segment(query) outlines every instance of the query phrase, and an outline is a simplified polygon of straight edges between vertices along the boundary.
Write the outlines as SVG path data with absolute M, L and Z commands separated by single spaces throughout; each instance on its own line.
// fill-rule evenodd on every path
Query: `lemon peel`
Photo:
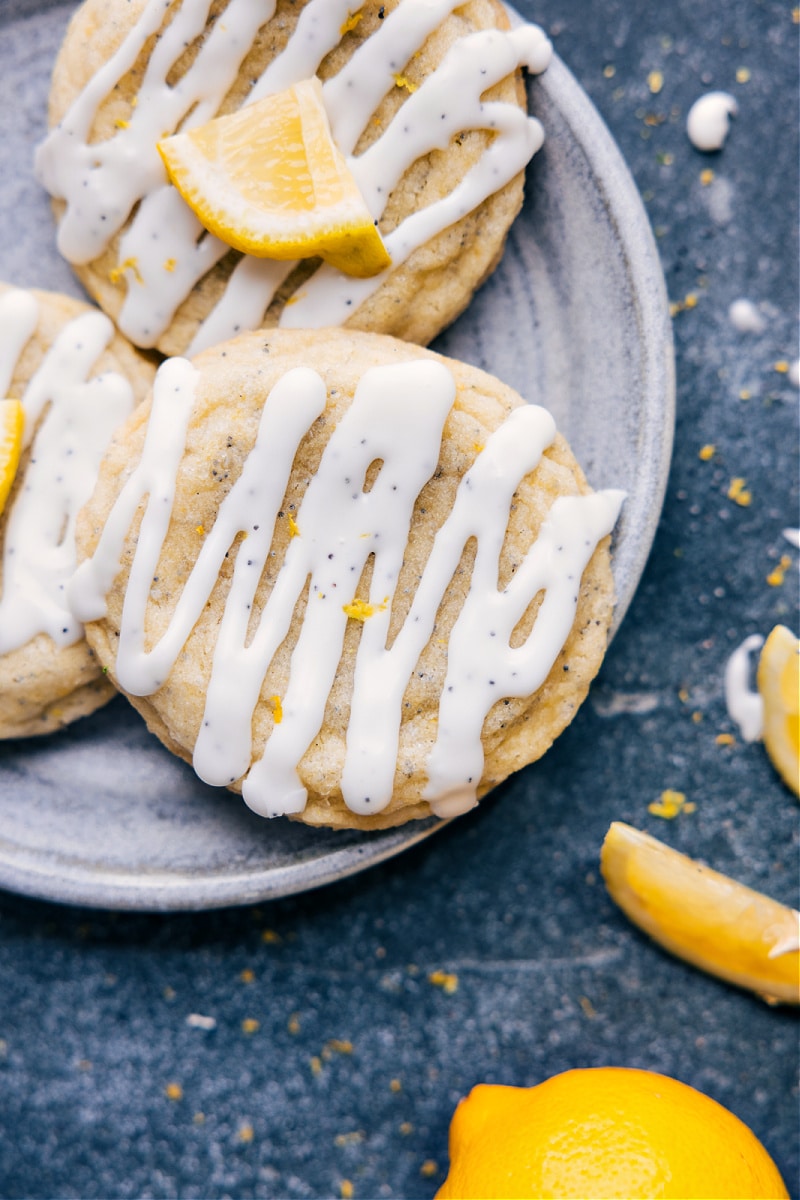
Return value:
M 610 895 L 630 920 L 666 949 L 703 970 L 736 985 L 753 991 L 771 1003 L 800 1004 L 800 913 L 676 851 L 651 836 L 619 821 L 610 826 L 601 851 L 601 870 Z
M 24 411 L 21 401 L 14 399 L 0 400 L 0 514 L 2 514 L 18 469 L 21 452 L 24 424 Z
M 786 626 L 778 625 L 769 634 L 762 649 L 757 670 L 757 687 L 763 702 L 763 741 L 770 759 L 786 784 L 796 795 L 800 795 L 800 642 Z
M 205 227 L 229 246 L 251 255 L 287 261 L 318 256 L 349 275 L 369 278 L 390 266 L 390 257 L 354 178 L 333 139 L 318 78 L 311 78 L 204 124 L 162 139 L 157 145 L 170 179 Z
M 771 1156 L 752 1130 L 719 1102 L 676 1079 L 646 1070 L 623 1067 L 591 1067 L 565 1071 L 529 1088 L 479 1082 L 458 1105 L 450 1122 L 448 1175 L 436 1195 L 438 1200 L 519 1200 L 523 1197 L 711 1197 L 734 1196 L 786 1198 L 790 1195 Z

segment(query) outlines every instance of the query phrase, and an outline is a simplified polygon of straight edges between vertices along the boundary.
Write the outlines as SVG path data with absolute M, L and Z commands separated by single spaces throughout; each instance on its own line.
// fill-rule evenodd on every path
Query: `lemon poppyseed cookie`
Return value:
M 172 354 L 194 354 L 241 331 L 276 324 L 301 328 L 341 325 L 392 334 L 424 345 L 460 313 L 501 256 L 507 230 L 521 206 L 525 165 L 542 143 L 542 125 L 527 113 L 522 68 L 541 72 L 549 61 L 551 47 L 539 28 L 525 24 L 512 30 L 498 0 L 121 0 L 86 0 L 74 16 L 54 68 L 50 108 L 51 130 L 37 154 L 37 175 L 54 199 L 59 247 L 91 294 L 133 343 Z M 212 124 L 203 146 L 219 169 L 217 121 L 307 80 L 319 79 L 332 139 L 382 236 L 391 265 L 368 278 L 355 278 L 314 256 L 287 261 L 245 253 L 210 232 L 169 180 L 157 146 L 171 135 Z M 298 182 L 293 212 L 318 201 L 312 196 L 316 152 L 300 119 L 284 136 L 290 175 L 295 152 L 308 151 L 313 182 Z M 248 153 L 249 134 L 238 130 L 242 153 Z M 210 212 L 216 205 L 201 196 L 200 211 Z M 235 151 L 224 160 L 236 175 Z
M 172 357 L 158 371 L 152 401 L 140 407 L 111 443 L 92 499 L 79 518 L 80 564 L 69 594 L 98 658 L 160 739 L 209 783 L 241 791 L 248 806 L 266 816 L 285 814 L 316 825 L 381 829 L 412 818 L 465 812 L 493 785 L 542 754 L 575 714 L 603 657 L 613 598 L 608 542 L 623 496 L 617 491 L 592 492 L 551 416 L 486 373 L 384 335 L 331 330 L 251 332 L 189 360 Z
M 0 371 L 4 396 L 21 402 L 21 451 L 0 516 L 0 738 L 46 734 L 99 707 L 114 694 L 67 605 L 65 588 L 76 562 L 74 530 L 78 508 L 91 493 L 100 459 L 114 427 L 125 419 L 152 384 L 154 368 L 117 333 L 107 315 L 67 296 L 0 285 Z

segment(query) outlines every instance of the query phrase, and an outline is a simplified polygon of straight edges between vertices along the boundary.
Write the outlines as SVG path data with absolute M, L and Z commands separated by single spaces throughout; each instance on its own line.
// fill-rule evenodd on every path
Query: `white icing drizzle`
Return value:
M 296 529 L 258 622 L 251 628 L 252 611 L 297 448 L 325 407 L 325 385 L 316 373 L 304 367 L 284 374 L 265 401 L 255 446 L 221 505 L 162 637 L 148 651 L 144 634 L 147 603 L 170 518 L 197 378 L 196 369 L 185 359 L 172 359 L 159 370 L 143 454 L 112 509 L 93 556 L 76 571 L 69 593 L 75 612 L 83 621 L 102 617 L 132 517 L 147 496 L 124 604 L 115 672 L 123 688 L 136 695 L 150 695 L 163 684 L 205 606 L 226 553 L 242 533 L 216 643 L 203 718 L 194 752 L 194 768 L 206 782 L 224 786 L 244 777 L 243 799 L 263 816 L 301 812 L 308 798 L 297 771 L 301 758 L 319 733 L 355 599 L 369 605 L 357 650 L 342 782 L 343 799 L 354 812 L 377 813 L 392 799 L 404 693 L 468 539 L 476 538 L 477 550 L 467 598 L 450 637 L 447 674 L 424 796 L 441 816 L 472 806 L 482 771 L 481 731 L 487 712 L 498 699 L 534 692 L 549 672 L 574 620 L 580 576 L 599 539 L 612 530 L 623 498 L 617 490 L 557 500 L 538 538 L 504 590 L 498 590 L 499 558 L 514 492 L 555 436 L 553 418 L 542 408 L 523 405 L 492 435 L 459 485 L 453 509 L 440 527 L 405 620 L 390 647 L 387 641 L 393 601 L 417 497 L 438 466 L 443 427 L 455 397 L 455 382 L 446 364 L 422 359 L 366 371 L 350 406 L 330 436 L 296 514 Z M 253 762 L 252 719 L 269 667 L 307 590 L 308 597 L 281 706 L 261 759 Z M 510 648 L 511 633 L 538 592 L 545 594 L 533 631 L 522 646 Z M 354 595 L 369 558 L 373 563 L 369 597 Z M 367 471 L 378 463 L 377 475 L 365 491 Z
M 205 122 L 215 115 L 260 27 L 274 12 L 275 0 L 231 0 L 223 20 L 215 22 L 191 69 L 174 87 L 167 84 L 168 73 L 187 48 L 204 33 L 212 0 L 190 0 L 178 7 L 169 25 L 161 31 L 126 126 L 102 143 L 87 142 L 99 106 L 134 65 L 148 39 L 160 30 L 171 0 L 151 0 L 117 50 L 94 75 L 60 123 L 48 135 L 35 155 L 38 178 L 52 195 L 68 203 L 57 234 L 59 250 L 67 260 L 80 265 L 98 257 L 126 221 L 137 201 L 165 183 L 167 177 L 155 144 L 167 131 Z
M 146 41 L 161 25 L 169 0 L 150 0 L 134 27 L 37 150 L 37 176 L 51 194 L 67 202 L 59 230 L 59 249 L 69 261 L 78 264 L 94 260 L 134 214 L 120 240 L 119 263 L 127 287 L 118 326 L 135 344 L 154 347 L 191 289 L 228 253 L 228 246 L 206 232 L 175 189 L 168 185 L 155 142 L 167 133 L 207 120 L 217 112 L 260 26 L 272 17 L 276 0 L 232 0 L 203 42 L 195 63 L 173 88 L 166 81 L 171 67 L 204 31 L 211 0 L 182 0 L 157 42 L 128 124 L 103 143 L 88 145 L 89 132 L 99 105 L 135 62 Z M 458 4 L 458 0 L 404 0 L 323 89 L 334 133 L 378 219 L 397 180 L 412 162 L 468 128 L 493 130 L 496 135 L 482 159 L 449 196 L 405 220 L 386 241 L 397 266 L 418 246 L 466 214 L 521 171 L 544 140 L 541 124 L 511 104 L 480 103 L 481 93 L 522 65 L 538 73 L 548 65 L 552 47 L 538 27 L 521 25 L 512 32 L 482 31 L 456 43 L 437 70 L 407 99 L 387 130 L 368 152 L 353 159 L 354 146 L 384 96 L 429 35 Z M 341 37 L 342 25 L 362 7 L 364 0 L 309 0 L 287 45 L 254 84 L 248 103 L 314 74 Z M 188 353 L 193 354 L 246 328 L 256 328 L 292 265 L 245 258 L 239 262 L 220 301 L 197 334 Z M 326 267 L 306 286 L 301 303 L 287 307 L 286 324 L 341 324 L 385 279 L 382 275 L 348 290 L 350 280 Z
M 40 633 L 47 633 L 58 646 L 68 646 L 81 638 L 83 629 L 67 606 L 65 590 L 76 563 L 74 528 L 78 512 L 93 490 L 99 464 L 113 431 L 134 406 L 131 385 L 118 374 L 108 373 L 90 378 L 93 365 L 113 336 L 112 322 L 100 312 L 85 312 L 67 323 L 60 331 L 22 396 L 25 417 L 25 445 L 33 441 L 22 487 L 18 489 L 7 519 L 3 551 L 3 576 L 0 603 L 0 654 L 19 648 Z M 0 372 L 6 393 L 17 359 L 38 324 L 39 304 L 30 292 L 11 290 L 0 296 Z
M 751 669 L 751 656 L 763 646 L 763 637 L 756 634 L 748 637 L 732 652 L 725 667 L 724 682 L 726 706 L 730 717 L 736 724 L 744 741 L 751 742 L 758 740 L 762 736 L 763 724 L 763 702 L 759 692 L 750 687 Z
M 0 329 L 3 333 L 0 337 L 0 394 L 8 397 L 15 369 L 23 350 L 36 329 L 39 317 L 39 305 L 34 295 L 26 291 L 14 289 L 0 294 Z M 23 431 L 24 445 L 28 443 L 31 433 L 32 421 L 29 416 Z
M 483 91 L 509 74 L 520 61 L 535 61 L 539 45 L 538 31 L 526 25 L 508 34 L 484 30 L 456 43 L 438 68 L 404 104 L 383 136 L 359 157 L 348 162 L 374 218 L 380 219 L 391 191 L 405 171 L 418 157 L 434 148 L 443 149 L 461 128 L 490 129 L 497 135 L 477 163 L 448 195 L 409 216 L 384 239 L 393 267 L 377 277 L 355 280 L 324 264 L 280 316 L 283 327 L 306 328 L 343 323 L 411 253 L 441 231 L 462 218 L 507 183 L 543 144 L 544 133 L 540 123 L 509 104 L 480 102 Z

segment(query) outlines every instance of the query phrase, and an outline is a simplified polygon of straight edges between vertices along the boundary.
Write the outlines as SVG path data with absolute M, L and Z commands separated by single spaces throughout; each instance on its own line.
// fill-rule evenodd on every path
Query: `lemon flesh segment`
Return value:
M 772 630 L 763 646 L 757 671 L 757 687 L 763 701 L 763 740 L 770 759 L 786 784 L 796 795 L 800 795 L 800 642 L 786 626 L 778 625 Z
M 708 972 L 738 986 L 752 990 L 771 1003 L 800 1004 L 800 913 L 674 850 L 654 838 L 623 823 L 614 822 L 607 833 L 601 853 L 601 870 L 609 893 L 630 920 L 673 954 Z
M 2 514 L 18 469 L 22 444 L 24 421 L 24 411 L 21 401 L 13 399 L 2 399 L 0 403 L 0 514 Z
M 390 257 L 354 178 L 332 137 L 319 79 L 312 78 L 197 127 L 161 140 L 157 145 L 171 181 L 208 231 L 236 249 L 254 256 L 285 260 L 320 257 L 343 272 L 356 277 L 373 277 L 390 266 Z

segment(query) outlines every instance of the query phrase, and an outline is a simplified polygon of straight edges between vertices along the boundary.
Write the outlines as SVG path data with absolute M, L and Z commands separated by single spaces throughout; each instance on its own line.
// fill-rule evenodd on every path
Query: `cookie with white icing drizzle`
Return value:
M 146 394 L 155 376 L 152 364 L 117 334 L 108 316 L 69 296 L 0 286 L 0 394 L 22 400 L 25 417 L 22 456 L 8 500 L 0 516 L 0 739 L 49 733 L 100 707 L 114 694 L 66 602 L 66 587 L 76 562 L 74 531 L 78 509 L 91 494 L 98 466 L 112 432 Z
M 152 397 L 114 438 L 79 526 L 80 563 L 69 598 L 100 661 L 167 747 L 190 762 L 205 782 L 242 791 L 246 804 L 263 815 L 287 814 L 312 824 L 381 828 L 416 817 L 462 813 L 511 772 L 538 758 L 573 717 L 603 657 L 614 598 L 608 544 L 623 496 L 617 491 L 592 492 L 551 416 L 484 372 L 389 337 L 336 330 L 252 332 L 189 359 L 171 358 L 159 369 Z
M 58 244 L 89 292 L 135 345 L 189 355 L 247 329 L 280 324 L 303 328 L 337 325 L 388 333 L 425 345 L 459 314 L 500 258 L 508 229 L 521 205 L 525 165 L 543 142 L 542 125 L 528 114 L 521 70 L 542 71 L 552 50 L 541 30 L 529 25 L 512 30 L 497 0 L 182 0 L 85 0 L 72 21 L 54 69 L 50 107 L 51 131 L 37 154 L 37 175 L 53 197 L 59 223 Z M 347 158 L 392 256 L 392 267 L 372 280 L 355 280 L 313 260 L 299 265 L 243 256 L 207 233 L 166 177 L 156 146 L 159 137 L 200 122 L 317 74 L 336 142 Z

